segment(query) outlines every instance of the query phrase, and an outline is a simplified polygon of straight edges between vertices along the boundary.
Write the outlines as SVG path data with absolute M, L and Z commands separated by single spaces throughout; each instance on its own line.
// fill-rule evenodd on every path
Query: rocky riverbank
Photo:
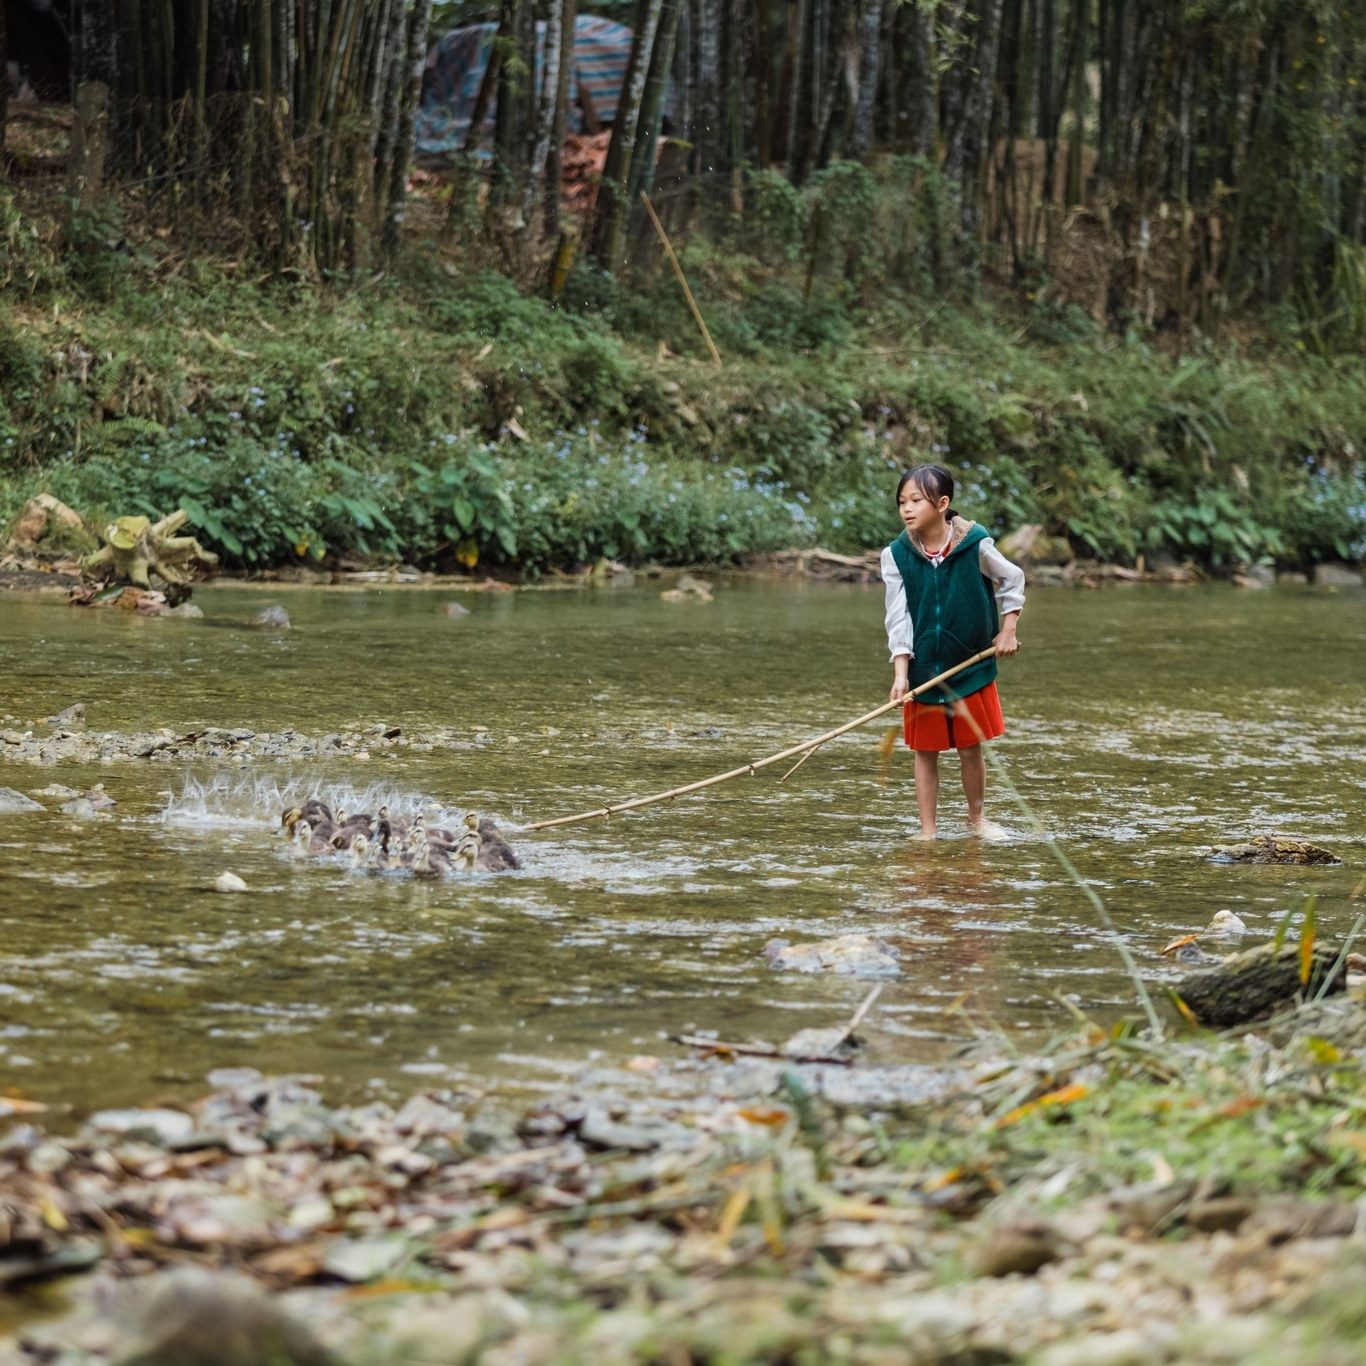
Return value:
M 187 733 L 164 727 L 154 731 L 97 731 L 58 723 L 35 731 L 31 726 L 20 729 L 14 718 L 0 718 L 0 761 L 35 764 L 78 763 L 110 763 L 142 760 L 164 762 L 199 759 L 244 763 L 257 760 L 344 757 L 363 760 L 385 751 L 425 752 L 476 748 L 493 742 L 491 733 L 483 728 L 441 726 L 406 729 L 384 723 L 311 735 L 291 729 L 264 733 L 245 728 L 207 727 Z
M 72 1133 L 19 1096 L 0 1100 L 0 1281 L 11 1293 L 0 1363 L 370 1362 L 891 1361 L 1348 1361 L 1361 1349 L 1360 1224 L 1366 1115 L 1360 1060 L 1366 1010 L 1354 997 L 1313 1007 L 1245 1039 L 1160 1042 L 1085 1027 L 1036 1056 L 1010 1058 L 986 1038 L 946 1069 L 794 1064 L 696 1047 L 689 1057 L 642 1057 L 528 1110 L 462 1091 L 415 1095 L 402 1104 L 328 1105 L 311 1078 L 266 1079 L 244 1068 L 211 1074 L 212 1092 L 192 1108 L 97 1113 Z

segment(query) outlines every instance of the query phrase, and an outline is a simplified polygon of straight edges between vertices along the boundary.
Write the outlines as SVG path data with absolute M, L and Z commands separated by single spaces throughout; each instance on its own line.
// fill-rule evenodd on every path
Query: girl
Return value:
M 943 466 L 917 465 L 902 474 L 897 490 L 898 509 L 906 530 L 881 554 L 881 572 L 886 588 L 885 622 L 894 675 L 889 699 L 898 700 L 920 684 L 994 644 L 999 657 L 1017 654 L 1016 622 L 1024 603 L 1024 572 L 1001 555 L 983 527 L 958 515 L 950 506 L 955 482 Z M 980 742 L 1003 735 L 1005 728 L 995 682 L 996 658 L 986 659 L 903 707 L 905 743 L 915 752 L 915 780 L 922 839 L 934 839 L 937 833 L 938 755 L 943 750 L 958 748 L 971 832 L 990 837 L 1002 832 L 984 817 L 985 761 Z

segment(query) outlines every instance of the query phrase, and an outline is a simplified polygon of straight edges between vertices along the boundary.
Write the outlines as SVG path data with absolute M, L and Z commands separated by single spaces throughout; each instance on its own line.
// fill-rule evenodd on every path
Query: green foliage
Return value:
M 1046 345 L 1067 346 L 1093 341 L 1097 338 L 1098 329 L 1093 319 L 1078 305 L 1050 295 L 1040 295 L 1030 303 L 1027 314 L 1028 335 L 1034 340 Z
M 16 295 L 31 295 L 49 287 L 61 279 L 61 271 L 39 221 L 33 215 L 22 212 L 12 191 L 0 185 L 0 287 L 12 297 Z
M 813 488 L 825 478 L 838 454 L 835 426 L 826 412 L 806 402 L 775 396 L 755 411 L 737 415 L 732 450 L 743 462 L 760 473 L 799 488 Z
M 900 465 L 933 458 L 955 471 L 960 509 L 999 534 L 1036 520 L 1084 554 L 1123 559 L 1157 551 L 1219 567 L 1270 557 L 1289 565 L 1366 553 L 1366 503 L 1357 444 L 1366 425 L 1366 372 L 1296 349 L 1257 358 L 1205 348 L 1174 362 L 1135 337 L 1106 350 L 1063 329 L 1044 348 L 987 304 L 931 302 L 888 287 L 860 306 L 846 286 L 823 279 L 803 298 L 803 267 L 774 275 L 702 241 L 685 258 L 726 363 L 713 370 L 671 276 L 641 287 L 587 271 L 575 272 L 563 308 L 523 294 L 501 276 L 427 269 L 350 294 L 236 282 L 192 262 L 180 278 L 117 287 L 104 308 L 68 307 L 62 294 L 0 324 L 0 507 L 8 515 L 44 485 L 80 510 L 164 511 L 188 498 L 201 537 L 231 564 L 256 565 L 331 554 L 417 559 L 425 564 L 516 563 L 530 570 L 612 555 L 683 562 L 814 540 L 846 552 L 884 544 L 897 528 L 891 494 Z M 866 278 L 880 279 L 892 259 L 878 247 Z M 843 169 L 820 183 L 833 195 Z
M 596 453 L 583 433 L 561 439 L 517 461 L 513 495 L 520 519 L 519 544 L 523 561 L 533 566 L 590 563 L 603 556 L 635 562 L 652 559 L 671 564 L 723 562 L 742 552 L 761 552 L 810 543 L 814 527 L 802 503 L 773 481 L 757 480 L 740 469 L 719 470 L 671 460 L 645 459 L 639 438 L 618 449 Z
M 88 207 L 72 210 L 63 239 L 63 256 L 67 276 L 78 287 L 95 298 L 108 298 L 120 282 L 126 278 L 132 264 L 132 251 L 125 237 L 122 208 L 118 200 L 109 196 Z
M 844 278 L 861 279 L 869 267 L 872 257 L 872 236 L 868 229 L 877 205 L 878 187 L 872 173 L 861 162 L 835 161 L 813 174 L 806 185 L 811 223 L 809 248 L 816 264 Z
M 823 291 L 806 300 L 794 289 L 775 280 L 764 284 L 745 302 L 744 315 L 752 331 L 756 346 L 777 355 L 801 353 L 827 354 L 847 343 L 853 333 L 853 325 L 839 295 Z
M 472 568 L 480 559 L 513 560 L 518 556 L 517 518 L 504 474 L 487 447 L 452 441 L 443 444 L 445 456 L 440 463 L 414 463 L 411 469 L 412 481 L 404 493 L 401 509 L 395 510 L 401 540 L 411 558 L 434 564 L 460 563 Z
M 745 173 L 746 208 L 742 220 L 745 243 L 758 255 L 768 260 L 791 261 L 795 259 L 804 239 L 807 220 L 807 207 L 802 194 L 784 174 L 775 170 L 747 167 Z
M 1247 507 L 1239 505 L 1226 490 L 1218 488 L 1204 488 L 1189 502 L 1161 501 L 1151 504 L 1142 516 L 1142 543 L 1149 550 L 1165 550 L 1183 553 L 1217 567 L 1255 563 L 1273 556 L 1283 548 L 1283 539 L 1277 531 L 1256 519 Z

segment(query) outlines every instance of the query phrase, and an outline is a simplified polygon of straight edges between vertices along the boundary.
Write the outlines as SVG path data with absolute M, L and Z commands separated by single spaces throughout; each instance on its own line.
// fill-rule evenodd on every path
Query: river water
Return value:
M 1155 949 L 1228 907 L 1263 931 L 1316 895 L 1322 936 L 1344 933 L 1366 902 L 1351 899 L 1366 863 L 1366 593 L 1285 587 L 1250 593 L 1225 586 L 1033 589 L 1021 626 L 1022 654 L 1001 667 L 1008 735 L 992 748 L 1038 822 L 1009 805 L 994 775 L 992 812 L 1012 837 L 992 846 L 966 838 L 955 760 L 945 759 L 940 842 L 916 843 L 910 754 L 879 757 L 880 723 L 826 747 L 781 787 L 773 771 L 637 814 L 518 837 L 517 825 L 701 778 L 825 730 L 877 704 L 889 683 L 878 588 L 723 580 L 712 603 L 662 603 L 657 582 L 616 590 L 467 594 L 415 589 L 201 589 L 204 621 L 156 621 L 20 598 L 0 599 L 0 713 L 32 722 L 80 699 L 95 730 L 234 726 L 315 734 L 379 723 L 468 729 L 469 747 L 274 764 L 124 762 L 94 767 L 0 765 L 0 786 L 104 785 L 120 802 L 111 820 L 78 822 L 55 811 L 0 819 L 0 1087 L 82 1111 L 194 1094 L 214 1066 L 321 1073 L 334 1100 L 453 1084 L 522 1088 L 559 1083 L 580 1068 L 646 1054 L 677 1057 L 667 1033 L 714 1029 L 723 1039 L 772 1038 L 846 1019 L 869 985 L 849 978 L 776 972 L 760 954 L 765 942 L 867 932 L 893 944 L 902 960 L 869 1021 L 872 1057 L 931 1060 L 983 1024 L 1041 1036 L 1067 1021 L 1065 1000 L 1105 1021 L 1135 1011 L 1134 992 L 1089 905 L 1037 831 L 1046 829 L 1102 896 L 1153 986 L 1175 977 Z M 276 832 L 276 786 L 476 808 L 501 820 L 525 861 L 524 871 L 430 884 L 289 858 Z M 1329 868 L 1214 866 L 1201 847 L 1262 831 L 1300 834 L 1333 848 L 1346 862 Z M 296 628 L 280 634 L 250 629 L 249 614 L 278 599 Z M 222 869 L 237 871 L 253 891 L 233 898 L 206 890 Z M 452 620 L 440 607 L 457 595 L 471 614 Z

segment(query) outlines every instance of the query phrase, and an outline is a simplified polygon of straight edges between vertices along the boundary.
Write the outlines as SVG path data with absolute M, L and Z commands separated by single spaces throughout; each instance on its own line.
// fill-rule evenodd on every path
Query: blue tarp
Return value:
M 435 155 L 463 148 L 473 110 L 488 63 L 497 24 L 485 23 L 450 30 L 436 44 L 428 55 L 417 119 L 417 147 L 422 152 Z M 606 124 L 614 120 L 632 44 L 631 28 L 598 16 L 582 15 L 576 18 L 570 74 L 569 123 L 571 131 L 582 131 L 580 91 L 587 95 L 597 119 Z M 545 23 L 536 25 L 536 89 L 540 88 L 544 57 Z M 484 137 L 493 134 L 496 100 L 490 101 L 483 131 Z

